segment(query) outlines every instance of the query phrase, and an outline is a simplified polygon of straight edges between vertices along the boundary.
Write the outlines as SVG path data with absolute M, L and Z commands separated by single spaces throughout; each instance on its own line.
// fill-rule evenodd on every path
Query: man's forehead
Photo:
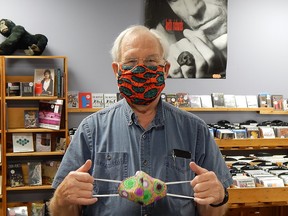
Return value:
M 148 56 L 157 56 L 161 55 L 161 51 L 160 44 L 156 37 L 150 34 L 142 34 L 144 35 L 138 34 L 134 34 L 126 37 L 123 39 L 121 49 L 121 54 L 123 57 L 138 54 Z

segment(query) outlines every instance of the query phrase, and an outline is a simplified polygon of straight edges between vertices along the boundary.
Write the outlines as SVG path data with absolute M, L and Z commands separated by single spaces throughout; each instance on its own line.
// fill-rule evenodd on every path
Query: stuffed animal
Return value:
M 43 52 L 46 46 L 48 41 L 47 37 L 41 34 L 37 34 L 33 35 L 26 31 L 24 27 L 19 25 L 14 25 L 16 24 L 12 21 L 8 19 L 1 19 L 0 22 L 0 33 L 6 38 L 0 45 L 0 55 L 11 55 L 17 50 L 24 50 L 25 54 L 28 55 L 41 55 Z

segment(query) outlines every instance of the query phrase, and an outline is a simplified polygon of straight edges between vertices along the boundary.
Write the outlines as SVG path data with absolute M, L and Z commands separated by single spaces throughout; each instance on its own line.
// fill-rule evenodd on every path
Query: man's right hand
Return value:
M 63 181 L 58 187 L 56 190 L 54 195 L 57 200 L 59 206 L 64 206 L 73 204 L 78 205 L 90 205 L 95 203 L 98 199 L 92 197 L 93 193 L 93 187 L 94 179 L 88 172 L 90 169 L 92 165 L 92 161 L 91 160 L 87 160 L 84 165 L 83 165 L 78 169 L 76 171 L 72 171 L 67 175 Z

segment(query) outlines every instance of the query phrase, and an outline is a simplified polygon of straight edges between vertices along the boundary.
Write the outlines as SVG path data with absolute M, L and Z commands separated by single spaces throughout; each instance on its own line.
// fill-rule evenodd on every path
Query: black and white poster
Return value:
M 227 0 L 145 0 L 145 26 L 155 29 L 159 32 L 168 40 L 169 46 L 169 53 L 167 59 L 171 64 L 169 72 L 169 78 L 201 78 L 222 79 L 226 79 L 227 47 Z

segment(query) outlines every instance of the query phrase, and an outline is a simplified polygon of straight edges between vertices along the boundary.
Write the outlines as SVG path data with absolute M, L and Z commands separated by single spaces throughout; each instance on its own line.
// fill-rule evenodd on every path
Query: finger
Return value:
M 180 66 L 177 61 L 177 59 L 180 54 L 181 53 L 179 49 L 176 45 L 177 44 L 172 44 L 169 49 L 169 54 L 167 59 L 170 63 L 171 65 L 169 71 L 169 76 L 173 78 L 179 78 L 183 77 Z
M 183 35 L 189 40 L 190 40 L 194 41 L 196 38 L 200 40 L 206 44 L 210 49 L 214 49 L 214 45 L 208 38 L 202 30 L 193 31 L 188 29 L 186 29 L 183 31 Z
M 200 175 L 205 173 L 209 171 L 208 170 L 199 166 L 194 162 L 190 162 L 189 167 L 190 165 L 190 169 L 194 172 L 195 172 L 196 175 Z
M 215 57 L 215 53 L 213 50 L 213 44 L 208 40 L 201 40 L 198 36 L 197 38 L 197 34 L 201 37 L 201 33 L 198 32 L 198 33 L 195 33 L 191 31 L 184 31 L 184 36 L 194 44 L 197 49 L 206 61 L 210 67 L 210 65 L 214 62 L 212 61 Z M 203 35 L 202 39 L 204 37 Z
M 92 165 L 92 161 L 91 160 L 87 160 L 84 165 L 83 165 L 75 171 L 79 172 L 88 172 L 90 169 Z
M 208 69 L 209 66 L 205 59 L 197 48 L 195 47 L 194 42 L 186 38 L 185 38 L 183 39 L 182 39 L 178 42 L 176 44 L 180 52 L 187 51 L 192 54 L 195 60 L 196 69 L 196 72 L 193 76 L 197 78 L 202 78 L 206 76 Z M 195 66 L 185 67 L 182 66 L 181 69 L 184 77 L 185 75 L 187 76 L 192 73 L 191 72 L 192 70 L 195 71 L 195 68 L 193 69 Z

